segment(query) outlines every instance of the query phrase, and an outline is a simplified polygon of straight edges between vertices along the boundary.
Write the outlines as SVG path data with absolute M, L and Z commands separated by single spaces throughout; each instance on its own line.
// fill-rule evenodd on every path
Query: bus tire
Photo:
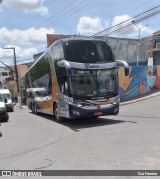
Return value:
M 9 116 L 7 112 L 3 118 L 2 117 L 3 121 L 7 122 L 9 120 Z
M 38 114 L 37 108 L 37 105 L 35 103 L 34 105 L 34 114 L 38 115 L 36 114 Z
M 32 112 L 33 114 L 37 114 L 38 112 L 37 111 L 37 107 L 35 103 L 33 103 L 32 106 Z
M 32 103 L 31 106 L 31 110 L 34 115 L 34 103 Z
M 61 122 L 63 121 L 63 118 L 59 116 L 59 112 L 58 105 L 56 103 L 54 106 L 54 116 L 56 121 L 60 123 Z

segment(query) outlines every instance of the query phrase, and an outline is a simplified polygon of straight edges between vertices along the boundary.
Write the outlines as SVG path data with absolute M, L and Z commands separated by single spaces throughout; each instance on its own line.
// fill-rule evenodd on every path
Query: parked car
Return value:
M 8 111 L 13 112 L 14 111 L 13 106 L 13 104 L 10 92 L 8 89 L 0 89 L 0 93 L 4 101 L 4 99 L 7 99 L 7 102 L 5 103 L 7 111 L 10 112 Z
M 7 104 L 7 99 L 5 98 L 4 100 L 0 94 L 0 120 L 7 121 L 8 121 L 9 117 L 5 104 L 6 102 Z

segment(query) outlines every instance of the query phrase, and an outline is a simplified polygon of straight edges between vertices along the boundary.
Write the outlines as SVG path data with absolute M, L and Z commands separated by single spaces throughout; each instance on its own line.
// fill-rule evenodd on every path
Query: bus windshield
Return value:
M 107 43 L 108 42 L 103 41 L 93 40 L 94 41 L 86 40 L 85 41 L 81 40 L 77 41 L 71 40 L 64 43 L 65 53 L 65 58 L 66 60 L 71 62 L 86 63 L 106 63 L 113 62 L 114 60 L 111 48 L 110 47 Z
M 113 96 L 118 95 L 118 87 L 117 70 L 115 69 L 96 70 L 81 70 L 73 69 L 72 71 L 72 75 L 73 76 L 69 77 L 70 90 L 71 96 L 75 97 L 76 98 L 83 98 L 83 97 L 87 99 L 97 97 Z
M 35 92 L 38 97 L 44 97 L 49 96 L 46 90 L 42 91 L 37 91 Z

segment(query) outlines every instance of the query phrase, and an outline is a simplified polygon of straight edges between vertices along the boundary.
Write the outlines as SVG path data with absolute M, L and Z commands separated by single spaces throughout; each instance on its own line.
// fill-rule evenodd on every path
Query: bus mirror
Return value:
M 57 65 L 60 67 L 65 67 L 64 63 L 62 62 L 64 61 L 59 61 L 61 62 L 57 62 Z
M 125 76 L 128 76 L 129 74 L 129 67 L 125 67 Z
M 66 69 L 71 68 L 69 63 L 65 60 L 63 60 L 58 62 L 57 61 L 57 65 L 60 67 L 65 67 Z
M 64 85 L 62 85 L 61 88 L 62 93 L 64 93 Z
M 65 91 L 68 91 L 68 84 L 69 83 L 65 82 Z
M 69 63 L 70 62 L 65 61 L 67 60 L 64 60 L 57 62 L 57 65 L 60 67 L 64 67 L 66 69 L 68 77 L 69 76 L 71 76 L 71 67 Z
M 127 62 L 120 60 L 116 60 L 117 66 L 119 67 L 120 66 L 124 66 L 125 74 L 125 76 L 128 76 L 129 74 L 129 66 Z

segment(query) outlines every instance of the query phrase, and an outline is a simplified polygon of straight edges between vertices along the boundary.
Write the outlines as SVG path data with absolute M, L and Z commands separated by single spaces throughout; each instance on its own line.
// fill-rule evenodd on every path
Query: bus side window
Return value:
M 64 92 L 67 96 L 68 94 L 68 83 L 66 79 L 66 78 L 65 76 L 64 85 Z
M 66 79 L 66 76 L 63 76 L 63 82 L 61 84 L 61 89 L 60 89 L 62 93 L 68 95 L 68 83 Z
M 61 43 L 59 44 L 58 44 L 52 47 L 51 52 L 52 50 L 53 59 L 56 60 L 60 60 L 64 59 L 64 56 L 63 47 Z

